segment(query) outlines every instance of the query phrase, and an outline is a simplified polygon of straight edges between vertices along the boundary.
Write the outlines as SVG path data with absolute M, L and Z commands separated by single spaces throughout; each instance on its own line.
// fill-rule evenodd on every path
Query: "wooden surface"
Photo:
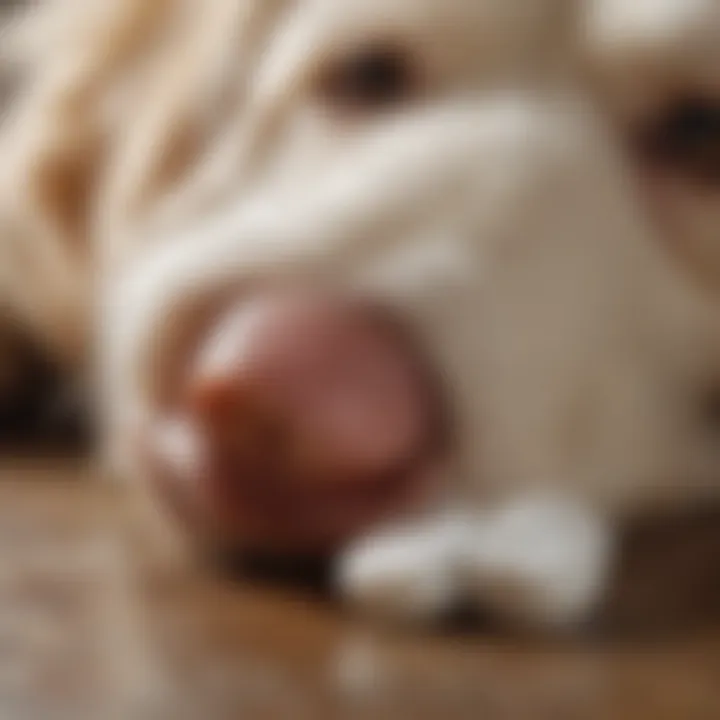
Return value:
M 414 635 L 364 626 L 308 586 L 224 581 L 200 571 L 159 563 L 127 516 L 120 489 L 96 482 L 82 464 L 65 461 L 9 463 L 0 468 L 0 719 L 36 719 L 188 718 L 297 719 L 351 718 L 536 719 L 688 720 L 720 718 L 720 533 L 715 518 L 697 518 L 662 533 L 645 529 L 636 539 L 606 618 L 606 629 L 592 637 L 558 642 L 505 638 L 479 626 Z

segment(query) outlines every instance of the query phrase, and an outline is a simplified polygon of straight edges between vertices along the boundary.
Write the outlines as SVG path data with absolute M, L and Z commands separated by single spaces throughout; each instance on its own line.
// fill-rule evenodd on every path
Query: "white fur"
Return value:
M 339 573 L 340 589 L 360 608 L 391 619 L 426 621 L 470 601 L 504 619 L 522 625 L 563 629 L 583 621 L 601 600 L 608 571 L 612 548 L 611 530 L 608 523 L 582 506 L 561 497 L 528 498 L 490 510 L 441 513 L 430 520 L 421 520 L 410 526 L 401 525 L 369 537 L 349 549 Z

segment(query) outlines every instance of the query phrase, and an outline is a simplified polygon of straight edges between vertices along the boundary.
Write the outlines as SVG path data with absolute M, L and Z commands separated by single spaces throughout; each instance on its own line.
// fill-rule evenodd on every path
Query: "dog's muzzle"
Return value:
M 289 195 L 269 193 L 240 201 L 152 249 L 122 279 L 112 297 L 114 321 L 106 323 L 112 356 L 108 382 L 120 394 L 107 406 L 118 407 L 137 397 L 143 422 L 139 440 L 154 486 L 188 524 L 247 545 L 295 550 L 331 549 L 434 496 L 450 462 L 473 479 L 562 476 L 563 462 L 548 452 L 588 384 L 588 369 L 611 361 L 618 323 L 633 320 L 620 306 L 648 262 L 626 241 L 637 231 L 624 189 L 616 182 L 615 167 L 596 140 L 594 124 L 560 108 L 512 100 L 433 112 L 394 125 L 339 159 L 331 171 Z

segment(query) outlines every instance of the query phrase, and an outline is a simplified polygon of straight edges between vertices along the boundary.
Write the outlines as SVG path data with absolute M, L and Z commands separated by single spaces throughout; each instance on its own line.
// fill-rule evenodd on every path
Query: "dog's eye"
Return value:
M 321 93 L 324 99 L 333 106 L 342 110 L 359 111 L 375 111 L 388 109 L 410 98 L 417 88 L 417 74 L 409 55 L 401 48 L 390 46 L 377 45 L 357 52 L 337 63 L 325 73 L 321 81 Z
M 655 167 L 703 184 L 720 188 L 720 100 L 714 101 L 701 98 L 688 98 L 672 105 L 641 129 L 640 136 L 641 151 L 645 160 Z

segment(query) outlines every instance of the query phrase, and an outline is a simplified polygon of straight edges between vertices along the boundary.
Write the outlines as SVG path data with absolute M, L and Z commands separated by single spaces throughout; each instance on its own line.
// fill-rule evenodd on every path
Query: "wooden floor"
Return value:
M 569 642 L 504 638 L 480 626 L 414 635 L 364 626 L 308 587 L 227 582 L 200 572 L 157 563 L 129 522 L 120 490 L 93 480 L 92 473 L 76 462 L 12 462 L 0 468 L 0 719 L 108 719 L 117 718 L 322 720 L 326 718 L 537 720 L 684 720 L 720 718 L 720 527 L 716 518 L 697 518 L 661 532 L 648 528 L 636 531 L 616 593 L 607 610 L 605 631 Z

